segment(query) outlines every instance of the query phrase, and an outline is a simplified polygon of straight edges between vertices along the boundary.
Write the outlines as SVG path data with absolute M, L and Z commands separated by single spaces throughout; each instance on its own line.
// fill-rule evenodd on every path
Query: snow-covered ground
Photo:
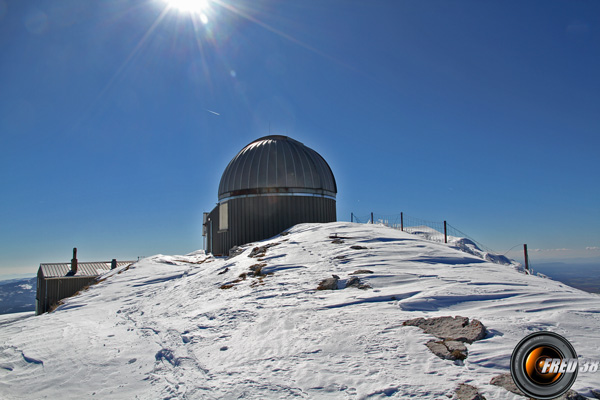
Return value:
M 437 399 L 451 397 L 458 383 L 465 382 L 477 387 L 489 399 L 510 399 L 521 398 L 489 383 L 492 377 L 508 371 L 512 349 L 525 335 L 538 330 L 553 330 L 569 339 L 581 357 L 600 359 L 600 297 L 545 278 L 522 274 L 512 265 L 493 264 L 449 245 L 429 242 L 418 237 L 386 227 L 339 222 L 327 224 L 302 224 L 290 229 L 290 234 L 259 243 L 275 243 L 260 260 L 249 255 L 256 244 L 246 246 L 244 252 L 230 259 L 215 259 L 198 252 L 183 256 L 155 256 L 140 261 L 128 268 L 110 272 L 101 282 L 67 301 L 54 312 L 36 317 L 29 314 L 14 314 L 0 318 L 0 398 L 71 398 L 154 399 L 159 398 L 224 399 L 304 398 L 313 399 L 412 398 Z M 469 354 L 463 365 L 439 359 L 424 346 L 431 337 L 414 327 L 401 326 L 405 319 L 446 315 L 458 315 L 481 320 L 490 332 L 486 338 L 467 346 Z M 357 275 L 373 289 L 315 290 L 321 280 L 335 274 L 340 276 L 340 287 L 358 269 L 370 269 L 374 274 Z M 590 389 L 600 389 L 600 372 L 593 374 L 580 374 L 573 389 L 591 397 Z M 263 264 L 264 277 L 238 278 L 256 264 Z M 334 241 L 332 234 L 345 238 Z

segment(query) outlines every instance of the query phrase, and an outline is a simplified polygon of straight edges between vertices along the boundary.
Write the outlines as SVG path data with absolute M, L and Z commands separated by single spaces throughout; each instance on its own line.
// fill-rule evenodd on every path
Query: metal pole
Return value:
M 373 212 L 371 212 L 371 224 L 375 223 L 373 221 Z
M 405 230 L 402 228 L 404 228 L 403 217 L 403 212 L 401 212 L 401 231 Z
M 444 243 L 448 243 L 447 240 L 447 223 L 448 222 L 444 221 Z
M 529 264 L 528 255 L 527 244 L 524 244 L 524 254 L 525 264 L 525 268 L 527 272 L 528 274 L 529 272 Z

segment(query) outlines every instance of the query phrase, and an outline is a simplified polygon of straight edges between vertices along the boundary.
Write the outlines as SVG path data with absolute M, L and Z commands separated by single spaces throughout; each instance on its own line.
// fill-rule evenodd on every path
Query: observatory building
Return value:
M 230 161 L 223 174 L 219 186 L 217 206 L 209 213 L 205 213 L 203 233 L 206 237 L 206 251 L 216 255 L 228 255 L 230 249 L 235 246 L 272 237 L 299 223 L 336 221 L 336 198 L 337 188 L 334 176 L 327 162 L 315 151 L 295 140 L 285 136 L 274 135 L 260 138 L 247 145 Z

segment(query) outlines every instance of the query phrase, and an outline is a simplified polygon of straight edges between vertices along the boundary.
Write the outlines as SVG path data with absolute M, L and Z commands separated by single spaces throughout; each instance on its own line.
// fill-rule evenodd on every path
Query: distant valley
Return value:
M 31 311 L 35 311 L 35 301 L 37 285 L 37 277 L 31 278 L 0 281 L 0 314 L 4 314 Z
M 555 262 L 556 263 L 542 263 L 533 266 L 534 273 L 541 273 L 555 280 L 560 281 L 570 286 L 592 293 L 600 293 L 600 264 L 592 263 L 571 264 Z

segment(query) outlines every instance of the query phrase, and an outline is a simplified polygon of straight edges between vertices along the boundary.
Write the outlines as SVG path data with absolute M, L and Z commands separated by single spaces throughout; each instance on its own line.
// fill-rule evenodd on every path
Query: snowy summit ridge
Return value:
M 0 394 L 2 398 L 88 398 L 151 399 L 155 398 L 214 399 L 226 398 L 339 399 L 413 398 L 434 399 L 451 397 L 460 382 L 476 386 L 487 399 L 514 399 L 523 398 L 489 383 L 494 376 L 508 372 L 511 351 L 523 337 L 536 330 L 550 330 L 567 337 L 581 356 L 599 360 L 600 297 L 548 279 L 523 274 L 510 265 L 494 264 L 445 244 L 435 243 L 383 226 L 340 222 L 324 224 L 301 224 L 289 229 L 288 234 L 242 247 L 235 257 L 217 260 L 201 251 L 182 256 L 157 255 L 104 275 L 98 284 L 67 300 L 53 312 L 36 317 L 25 314 L 4 316 L 0 321 Z M 418 328 L 401 324 L 410 318 L 458 315 L 481 321 L 487 329 L 487 337 L 468 345 L 468 358 L 463 361 L 440 360 L 424 346 L 432 337 Z M 584 395 L 597 388 L 598 374 L 580 374 L 573 388 Z M 339 290 L 315 290 L 321 280 L 337 275 Z M 369 288 L 345 287 L 347 281 L 355 275 Z M 355 274 L 358 269 L 372 271 Z

